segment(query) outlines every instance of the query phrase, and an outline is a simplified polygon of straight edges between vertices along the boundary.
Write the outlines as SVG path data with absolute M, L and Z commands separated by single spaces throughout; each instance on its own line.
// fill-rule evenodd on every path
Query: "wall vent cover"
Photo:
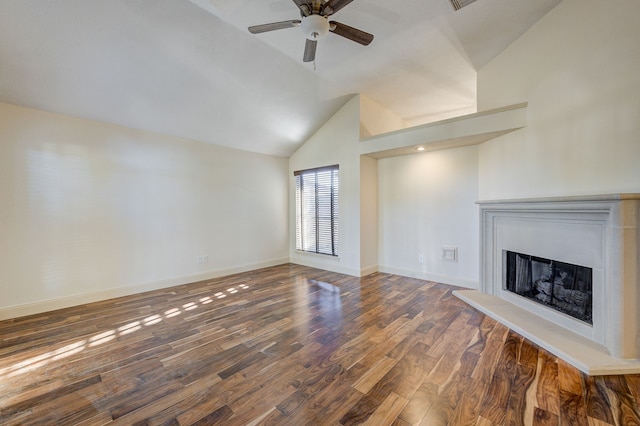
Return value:
M 455 10 L 459 10 L 464 7 L 476 1 L 477 0 L 450 0 L 450 2 Z

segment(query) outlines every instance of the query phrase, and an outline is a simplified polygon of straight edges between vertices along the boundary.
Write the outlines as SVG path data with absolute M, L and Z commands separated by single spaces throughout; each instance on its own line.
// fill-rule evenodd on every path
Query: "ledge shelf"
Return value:
M 521 103 L 506 107 L 485 111 L 395 131 L 366 138 L 361 140 L 361 154 L 369 156 L 377 159 L 418 153 L 416 149 L 419 145 L 424 148 L 423 152 L 448 149 L 479 144 L 522 128 L 526 126 L 526 115 L 527 103 Z

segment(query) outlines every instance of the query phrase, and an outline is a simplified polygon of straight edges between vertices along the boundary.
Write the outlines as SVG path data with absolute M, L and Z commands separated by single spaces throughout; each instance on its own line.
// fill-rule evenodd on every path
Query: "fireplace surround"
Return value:
M 640 194 L 612 194 L 608 195 L 561 197 L 533 199 L 480 201 L 480 290 L 460 290 L 455 292 L 457 296 L 588 374 L 619 374 L 640 372 L 640 209 Z M 537 259 L 551 259 L 562 264 L 582 265 L 590 271 L 592 306 L 588 322 L 508 290 L 507 261 L 509 252 L 529 255 Z M 567 287 L 563 286 L 562 293 L 568 293 Z

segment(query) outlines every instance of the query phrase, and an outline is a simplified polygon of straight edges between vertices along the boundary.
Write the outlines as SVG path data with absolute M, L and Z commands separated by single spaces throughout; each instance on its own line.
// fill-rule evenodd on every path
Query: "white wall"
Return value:
M 478 167 L 477 146 L 466 147 L 383 159 L 379 160 L 380 271 L 432 280 L 477 289 L 478 277 L 479 245 L 478 234 L 479 219 L 478 207 L 475 203 L 478 196 Z M 442 258 L 442 246 L 458 247 L 458 262 L 447 261 Z M 424 255 L 424 263 L 419 262 L 419 254 Z
M 313 267 L 321 268 L 355 276 L 361 276 L 360 231 L 360 176 L 359 139 L 359 96 L 354 96 L 297 151 L 289 158 L 289 213 L 291 218 L 290 225 L 290 257 L 292 262 Z M 293 171 L 325 166 L 339 164 L 339 257 L 300 252 L 296 251 L 295 240 L 295 182 Z
M 360 115 L 353 99 L 291 158 L 290 173 L 296 169 L 339 163 L 341 168 L 341 260 L 335 264 L 291 252 L 292 261 L 354 274 L 371 270 L 369 248 L 374 238 L 368 239 L 374 216 L 365 216 L 373 199 L 378 198 L 378 266 L 380 270 L 476 288 L 478 280 L 478 199 L 492 199 L 640 191 L 640 32 L 640 1 L 565 0 L 478 73 L 478 106 L 481 111 L 528 101 L 527 127 L 478 146 L 378 160 L 378 188 L 370 184 L 372 159 L 364 158 L 358 167 L 358 124 L 362 125 L 362 135 L 373 134 L 398 125 L 398 120 L 371 100 L 362 99 Z M 458 246 L 458 263 L 442 261 L 441 246 Z M 426 261 L 420 265 L 417 257 L 422 253 Z
M 361 154 L 363 147 L 359 139 L 361 104 L 357 95 L 339 111 L 308 141 L 290 159 L 290 257 L 292 262 L 358 276 L 369 274 L 377 270 L 468 287 L 477 287 L 478 273 L 478 208 L 475 203 L 478 195 L 478 150 L 476 146 L 378 160 Z M 294 171 L 339 163 L 340 169 L 339 258 L 295 251 L 295 188 Z M 458 246 L 459 262 L 442 261 L 441 246 Z M 425 254 L 425 263 L 418 263 L 419 253 Z
M 0 319 L 188 282 L 288 261 L 287 159 L 250 153 L 122 127 L 4 104 L 0 104 L 0 286 Z M 208 264 L 198 264 L 198 256 L 208 255 Z
M 361 94 L 359 95 L 360 101 L 360 138 L 364 139 L 373 136 L 398 130 L 407 127 L 405 122 L 401 118 L 391 111 L 366 96 Z
M 483 110 L 524 101 L 528 101 L 528 127 L 482 145 L 480 149 L 480 199 L 490 199 L 630 192 L 640 192 L 640 24 L 640 2 L 636 0 L 565 0 L 478 73 L 478 108 Z
M 360 247 L 361 253 L 360 257 L 361 275 L 366 275 L 378 271 L 378 248 L 379 243 L 378 224 L 379 217 L 378 190 L 378 160 L 367 156 L 360 156 Z

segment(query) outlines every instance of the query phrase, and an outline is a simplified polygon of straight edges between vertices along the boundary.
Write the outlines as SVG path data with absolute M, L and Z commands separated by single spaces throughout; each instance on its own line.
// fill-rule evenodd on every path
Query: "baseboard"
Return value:
M 61 309 L 94 302 L 156 290 L 162 289 L 184 284 L 206 280 L 267 267 L 288 263 L 290 258 L 276 259 L 214 270 L 199 274 L 171 278 L 155 281 L 107 289 L 99 291 L 74 295 L 30 303 L 0 308 L 0 320 L 4 320 Z
M 430 273 L 417 270 L 410 270 L 382 265 L 379 265 L 379 271 L 381 272 L 415 278 L 446 284 L 472 289 L 479 289 L 479 282 L 476 280 L 441 274 Z
M 300 265 L 329 271 L 352 276 L 359 277 L 361 272 L 359 268 L 354 268 L 342 265 L 339 257 L 335 257 L 322 255 L 301 253 L 296 253 L 291 256 L 290 261 L 292 263 Z
M 360 276 L 363 277 L 372 274 L 379 271 L 379 269 L 377 264 L 366 267 L 362 268 L 361 267 Z

